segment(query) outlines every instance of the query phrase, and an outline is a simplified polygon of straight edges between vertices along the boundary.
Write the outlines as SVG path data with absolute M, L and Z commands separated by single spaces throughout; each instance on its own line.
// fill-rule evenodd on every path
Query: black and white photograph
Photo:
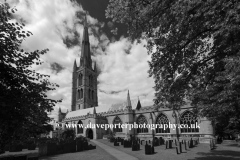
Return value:
M 147 160 L 240 160 L 240 0 L 234 0 L 0 0 L 0 160 Z

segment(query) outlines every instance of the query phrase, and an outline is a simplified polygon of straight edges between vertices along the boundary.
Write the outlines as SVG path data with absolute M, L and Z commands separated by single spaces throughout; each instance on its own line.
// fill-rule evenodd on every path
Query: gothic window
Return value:
M 83 98 L 83 89 L 81 89 L 80 92 L 80 99 Z
M 81 120 L 79 120 L 77 126 L 77 134 L 79 134 L 83 133 L 83 124 Z
M 77 92 L 77 99 L 80 99 L 81 98 L 80 94 L 81 96 L 80 91 L 79 89 Z
M 199 132 L 199 127 L 198 129 L 196 125 L 198 122 L 197 117 L 195 117 L 193 113 L 189 111 L 187 111 L 181 116 L 180 120 L 180 124 L 186 126 L 186 127 L 181 128 L 181 133 L 186 133 Z
M 89 86 L 92 86 L 92 77 L 93 76 L 89 75 Z
M 94 101 L 94 91 L 92 91 L 92 98 Z
M 81 86 L 82 84 L 82 83 L 83 79 L 82 81 L 83 77 L 81 73 L 80 72 L 78 79 L 78 86 Z
M 137 133 L 148 133 L 148 128 L 146 126 L 148 124 L 146 119 L 145 116 L 141 115 L 140 115 L 137 120 L 138 128 L 137 129 Z M 144 126 L 145 123 L 145 127 Z
M 157 126 L 156 129 L 156 133 L 170 133 L 170 128 L 165 128 L 165 131 L 163 125 L 166 124 L 167 124 L 167 127 L 169 125 L 169 121 L 166 115 L 162 114 L 161 114 L 157 117 L 156 122 Z
M 113 121 L 114 126 L 113 131 L 114 132 L 122 132 L 122 130 L 121 126 L 122 122 L 120 118 L 117 116 L 116 116 Z M 119 125 L 114 125 L 116 124 L 121 124 Z
M 88 93 L 88 98 L 91 99 L 91 90 L 89 88 Z

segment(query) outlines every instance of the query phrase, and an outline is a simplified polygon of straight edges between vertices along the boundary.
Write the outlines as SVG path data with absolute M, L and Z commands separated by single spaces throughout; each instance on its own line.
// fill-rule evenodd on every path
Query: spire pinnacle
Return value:
M 59 113 L 61 113 L 61 107 L 59 107 Z
M 93 109 L 93 114 L 96 114 L 96 110 L 95 105 Z
M 85 60 L 86 62 L 84 63 L 88 63 L 88 67 L 89 66 L 91 65 L 89 64 L 91 60 L 90 61 L 91 57 L 90 48 L 89 38 L 88 29 L 87 20 L 87 16 L 85 15 L 84 23 L 84 27 L 82 40 L 82 44 L 81 57 L 85 58 L 82 60 L 87 59 Z
M 141 108 L 141 104 L 139 99 L 139 95 L 138 97 L 138 101 L 136 109 L 139 110 Z
M 94 71 L 98 70 L 97 69 L 96 60 L 94 63 Z
M 88 27 L 87 24 L 87 13 L 86 11 L 84 22 L 84 28 L 87 27 Z
M 76 60 L 77 59 L 74 60 L 73 71 L 75 71 L 77 67 Z
M 128 91 L 127 98 L 127 102 L 126 106 L 129 107 L 131 107 L 131 102 L 129 93 L 129 89 Z

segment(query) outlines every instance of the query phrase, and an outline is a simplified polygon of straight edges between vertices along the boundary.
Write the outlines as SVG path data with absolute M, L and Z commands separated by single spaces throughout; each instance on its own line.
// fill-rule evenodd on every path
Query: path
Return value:
M 137 160 L 139 159 L 128 154 L 118 150 L 114 148 L 104 144 L 96 140 L 91 140 L 91 141 L 100 147 L 113 156 L 117 159 L 120 160 L 124 159 L 125 160 Z

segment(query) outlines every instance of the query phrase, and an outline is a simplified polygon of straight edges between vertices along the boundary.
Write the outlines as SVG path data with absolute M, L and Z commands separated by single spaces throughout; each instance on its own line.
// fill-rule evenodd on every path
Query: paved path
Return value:
M 120 160 L 124 160 L 122 159 L 127 160 L 137 160 L 139 159 L 128 154 L 114 148 L 104 144 L 100 142 L 95 140 L 91 140 L 91 141 L 100 147 L 113 156 L 117 159 Z

